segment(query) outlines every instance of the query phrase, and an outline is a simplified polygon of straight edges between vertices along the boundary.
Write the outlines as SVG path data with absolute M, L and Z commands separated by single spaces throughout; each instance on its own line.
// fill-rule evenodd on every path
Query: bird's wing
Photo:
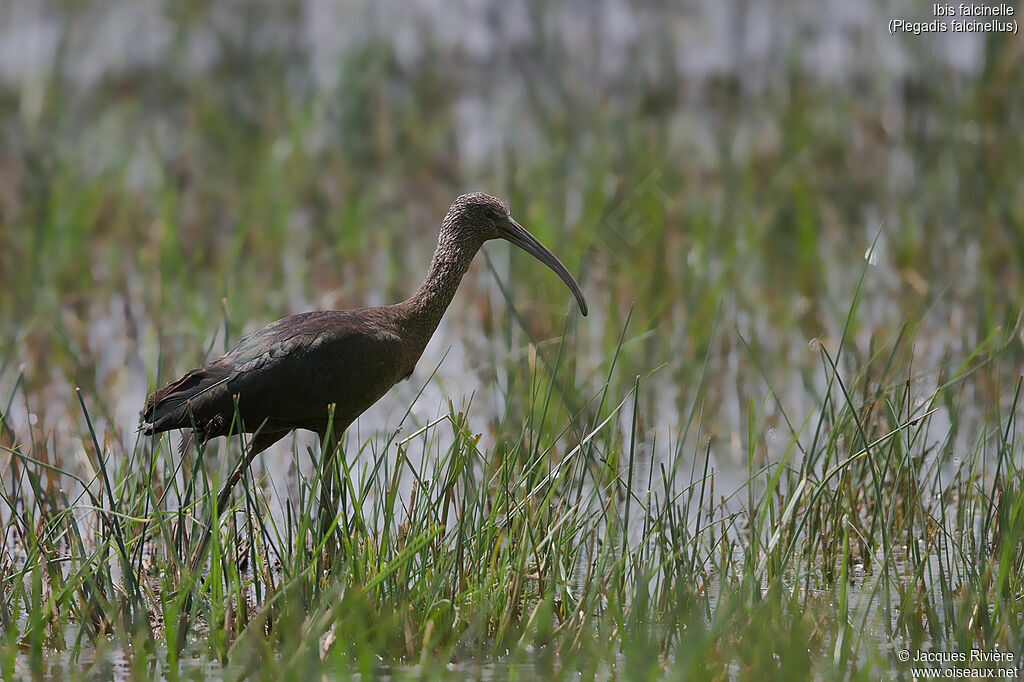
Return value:
M 238 395 L 247 425 L 266 417 L 276 423 L 309 424 L 325 418 L 327 404 L 335 404 L 338 418 L 352 418 L 375 401 L 399 378 L 402 355 L 402 341 L 374 308 L 352 311 L 330 311 L 306 314 L 298 319 L 273 324 L 243 339 L 225 356 L 235 371 L 224 386 L 230 395 Z
M 276 423 L 298 425 L 321 414 L 324 404 L 342 401 L 353 386 L 362 387 L 377 381 L 393 383 L 390 369 L 379 365 L 395 355 L 388 351 L 401 341 L 368 311 L 318 311 L 284 318 L 244 337 L 226 354 L 152 394 L 144 412 L 144 433 L 154 433 L 196 425 L 205 439 L 227 431 L 235 414 L 235 395 L 239 398 L 243 416 L 249 428 L 256 428 L 266 418 L 272 418 Z M 373 388 L 365 389 L 369 395 L 383 392 Z
M 312 347 L 331 327 L 331 318 L 321 313 L 307 313 L 282 319 L 244 337 L 225 356 L 225 360 L 229 360 L 233 366 L 235 375 L 260 369 L 271 365 L 292 354 Z
M 248 373 L 272 365 L 286 356 L 298 346 L 309 343 L 330 326 L 322 314 L 306 313 L 279 320 L 245 337 L 230 351 L 200 368 L 192 370 L 177 380 L 155 391 L 148 397 L 143 414 L 145 433 L 157 433 L 173 429 L 191 427 L 193 423 L 201 429 L 224 412 L 234 410 L 229 385 Z

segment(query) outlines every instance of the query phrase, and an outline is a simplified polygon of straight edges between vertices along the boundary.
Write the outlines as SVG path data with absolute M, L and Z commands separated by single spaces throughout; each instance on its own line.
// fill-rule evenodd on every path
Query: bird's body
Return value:
M 218 507 L 223 508 L 231 489 L 253 456 L 297 428 L 315 431 L 323 442 L 329 431 L 337 438 L 357 417 L 399 381 L 409 377 L 457 289 L 474 255 L 487 239 L 504 238 L 523 248 L 553 269 L 571 287 L 585 316 L 587 308 L 579 286 L 557 258 L 512 219 L 500 201 L 482 193 L 459 196 L 443 221 L 437 248 L 425 280 L 410 298 L 394 305 L 338 311 L 316 311 L 285 317 L 243 338 L 231 351 L 149 395 L 143 414 L 143 433 L 154 434 L 174 429 L 193 429 L 197 442 L 240 432 L 255 433 L 247 453 L 220 495 Z
M 198 442 L 238 432 L 259 432 L 252 446 L 263 449 L 296 429 L 309 429 L 323 437 L 328 427 L 328 405 L 334 405 L 333 431 L 340 434 L 360 414 L 381 397 L 394 384 L 410 375 L 422 350 L 402 338 L 394 321 L 393 307 L 311 312 L 283 318 L 245 337 L 228 353 L 150 395 L 144 417 L 152 421 L 151 433 L 194 426 Z M 236 424 L 235 395 L 242 424 Z

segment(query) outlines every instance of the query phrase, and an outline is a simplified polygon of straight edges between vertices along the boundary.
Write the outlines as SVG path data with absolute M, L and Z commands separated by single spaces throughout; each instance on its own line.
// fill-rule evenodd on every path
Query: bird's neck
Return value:
M 437 248 L 433 256 L 429 270 L 423 282 L 410 298 L 399 304 L 406 320 L 411 339 L 421 353 L 439 324 L 474 256 L 482 245 L 482 241 L 470 231 L 458 229 L 446 219 L 440 234 Z

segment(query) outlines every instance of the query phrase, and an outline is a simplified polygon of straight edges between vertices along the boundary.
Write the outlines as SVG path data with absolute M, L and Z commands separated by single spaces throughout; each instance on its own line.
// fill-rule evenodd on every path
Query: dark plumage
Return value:
M 252 457 L 297 428 L 315 431 L 323 442 L 327 435 L 329 405 L 334 405 L 332 432 L 336 438 L 395 383 L 409 377 L 477 251 L 488 239 L 503 238 L 526 250 L 553 269 L 572 290 L 584 315 L 588 313 L 581 289 L 559 260 L 514 220 L 499 200 L 482 193 L 461 195 L 450 208 L 442 224 L 437 248 L 424 282 L 409 299 L 394 305 L 338 311 L 309 312 L 281 319 L 243 338 L 231 351 L 149 395 L 143 413 L 143 432 L 148 435 L 195 427 L 194 438 L 199 442 L 238 432 L 255 433 L 248 452 L 225 485 L 217 502 L 223 510 L 232 489 Z M 242 424 L 234 424 L 236 395 Z M 325 462 L 334 450 L 324 442 Z
M 195 425 L 195 439 L 199 442 L 241 431 L 259 431 L 251 446 L 259 452 L 297 428 L 309 429 L 324 437 L 328 423 L 327 405 L 335 403 L 334 432 L 340 434 L 361 413 L 385 393 L 395 383 L 410 374 L 419 354 L 402 341 L 391 317 L 382 313 L 381 308 L 351 310 L 309 312 L 281 319 L 243 338 L 230 352 L 148 396 L 144 414 L 146 435 Z M 233 426 L 236 394 L 242 425 Z

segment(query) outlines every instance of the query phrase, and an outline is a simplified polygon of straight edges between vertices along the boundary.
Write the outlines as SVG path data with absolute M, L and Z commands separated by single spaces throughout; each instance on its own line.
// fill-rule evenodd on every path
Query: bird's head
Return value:
M 444 222 L 458 226 L 466 230 L 473 230 L 481 241 L 500 238 L 511 242 L 536 258 L 553 270 L 569 287 L 576 299 L 583 315 L 587 316 L 588 308 L 580 286 L 558 258 L 544 246 L 511 216 L 507 207 L 498 199 L 484 193 L 477 192 L 461 195 L 451 206 Z

